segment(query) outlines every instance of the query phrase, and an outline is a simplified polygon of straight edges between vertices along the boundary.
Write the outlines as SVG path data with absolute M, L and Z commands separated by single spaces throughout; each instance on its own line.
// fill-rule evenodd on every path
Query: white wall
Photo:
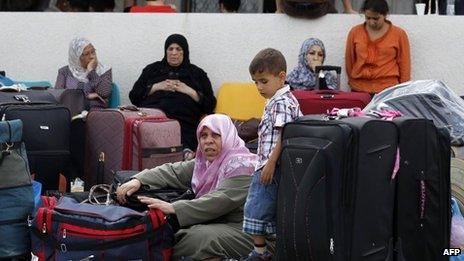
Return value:
M 289 71 L 296 65 L 299 48 L 303 40 L 309 37 L 318 37 L 324 41 L 328 55 L 326 64 L 337 65 L 344 65 L 344 49 L 346 36 L 350 27 L 363 21 L 361 15 L 328 15 L 318 20 L 295 19 L 281 14 L 239 14 L 233 15 L 211 14 L 177 14 L 69 13 L 0 13 L 0 23 L 2 30 L 0 34 L 0 70 L 5 70 L 10 78 L 25 80 L 49 80 L 54 84 L 58 68 L 67 63 L 68 42 L 75 36 L 81 35 L 89 38 L 94 44 L 101 62 L 113 67 L 114 81 L 120 85 L 124 104 L 128 102 L 127 95 L 144 66 L 163 57 L 164 40 L 171 33 L 182 33 L 188 38 L 190 46 L 191 61 L 205 70 L 208 74 L 215 90 L 225 81 L 250 81 L 248 70 L 249 62 L 258 51 L 266 47 L 273 47 L 281 50 L 287 59 Z M 464 95 L 464 17 L 436 16 L 390 16 L 391 21 L 405 29 L 409 34 L 411 46 L 413 79 L 442 79 L 460 95 Z M 346 87 L 346 76 L 342 74 L 342 85 Z

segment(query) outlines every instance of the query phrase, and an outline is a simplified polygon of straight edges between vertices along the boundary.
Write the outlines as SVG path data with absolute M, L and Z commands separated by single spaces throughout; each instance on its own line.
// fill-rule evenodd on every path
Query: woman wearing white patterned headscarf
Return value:
M 107 107 L 108 100 L 111 94 L 112 74 L 111 68 L 103 65 L 97 60 L 96 50 L 89 40 L 80 37 L 76 37 L 70 42 L 69 49 L 68 65 L 59 69 L 55 88 L 70 89 L 81 89 L 90 102 L 90 107 Z

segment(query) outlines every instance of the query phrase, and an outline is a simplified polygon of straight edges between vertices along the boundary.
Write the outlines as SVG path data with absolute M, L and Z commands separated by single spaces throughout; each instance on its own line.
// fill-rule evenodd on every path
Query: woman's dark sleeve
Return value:
M 129 96 L 131 103 L 137 106 L 140 106 L 141 102 L 145 99 L 149 91 L 148 87 L 148 83 L 149 67 L 145 67 L 142 72 L 142 73 L 138 79 L 135 83 L 132 89 L 129 93 Z
M 206 73 L 202 71 L 201 76 L 199 80 L 199 83 L 201 87 L 201 91 L 197 91 L 200 97 L 200 101 L 199 102 L 203 112 L 206 114 L 212 114 L 214 111 L 216 104 L 216 99 L 213 92 L 211 83 Z

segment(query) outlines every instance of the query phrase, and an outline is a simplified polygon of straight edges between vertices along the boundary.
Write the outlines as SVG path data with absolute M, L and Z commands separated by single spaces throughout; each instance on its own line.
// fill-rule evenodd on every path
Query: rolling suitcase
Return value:
M 146 168 L 151 168 L 169 162 L 174 162 L 182 160 L 183 156 L 181 143 L 180 124 L 175 120 L 167 118 L 161 110 L 145 108 L 136 108 L 133 110 L 122 107 L 122 109 L 113 109 L 93 110 L 88 114 L 86 122 L 86 137 L 85 174 L 86 186 L 90 187 L 100 181 L 107 184 L 112 184 L 114 172 L 120 170 L 142 170 Z M 97 177 L 98 167 L 104 168 L 103 177 Z
M 398 261 L 413 260 L 447 260 L 448 256 L 443 256 L 443 249 L 449 248 L 451 223 L 450 208 L 451 203 L 450 180 L 450 138 L 447 130 L 443 128 L 437 128 L 431 120 L 425 119 L 401 117 L 393 121 L 399 128 L 400 137 L 399 141 L 401 162 L 397 182 L 396 212 L 395 217 L 396 221 L 395 232 L 397 236 Z
M 300 105 L 300 109 L 304 115 L 311 114 L 324 114 L 330 111 L 334 108 L 349 108 L 358 107 L 362 109 L 370 102 L 371 98 L 370 94 L 359 92 L 345 92 L 337 90 L 329 90 L 325 88 L 321 88 L 319 81 L 319 77 L 317 77 L 316 88 L 315 90 L 306 91 L 302 90 L 296 90 L 292 91 L 293 94 L 297 99 Z M 338 84 L 340 88 L 340 79 L 341 67 L 333 66 L 316 66 L 316 75 L 322 70 L 333 70 L 337 72 Z
M 29 90 L 31 91 L 11 92 L 0 92 L 0 110 L 1 118 L 6 120 L 21 119 L 23 123 L 23 140 L 26 146 L 27 153 L 29 164 L 31 174 L 35 174 L 36 179 L 43 184 L 43 191 L 58 189 L 59 173 L 67 175 L 69 171 L 70 155 L 70 147 L 69 143 L 70 133 L 70 123 L 71 119 L 69 109 L 63 106 L 57 104 L 53 96 L 47 92 Z
M 282 152 L 278 169 L 280 176 L 277 206 L 277 230 L 276 259 L 281 260 L 313 260 L 317 261 L 334 260 L 393 260 L 393 217 L 395 184 L 391 179 L 397 148 L 397 129 L 393 122 L 364 118 L 350 118 L 334 121 L 324 121 L 319 116 L 301 117 L 297 122 L 285 124 L 282 135 Z

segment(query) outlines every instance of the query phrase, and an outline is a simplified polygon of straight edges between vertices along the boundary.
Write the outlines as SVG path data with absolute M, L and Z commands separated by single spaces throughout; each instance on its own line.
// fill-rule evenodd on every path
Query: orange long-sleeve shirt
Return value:
M 348 35 L 346 46 L 345 59 L 345 64 L 348 77 L 348 83 L 353 90 L 373 93 L 377 93 L 388 87 L 410 80 L 411 71 L 410 50 L 408 37 L 405 31 L 387 21 L 390 25 L 388 31 L 380 38 L 374 41 L 370 40 L 368 33 L 365 28 L 365 24 L 358 25 L 352 28 Z

